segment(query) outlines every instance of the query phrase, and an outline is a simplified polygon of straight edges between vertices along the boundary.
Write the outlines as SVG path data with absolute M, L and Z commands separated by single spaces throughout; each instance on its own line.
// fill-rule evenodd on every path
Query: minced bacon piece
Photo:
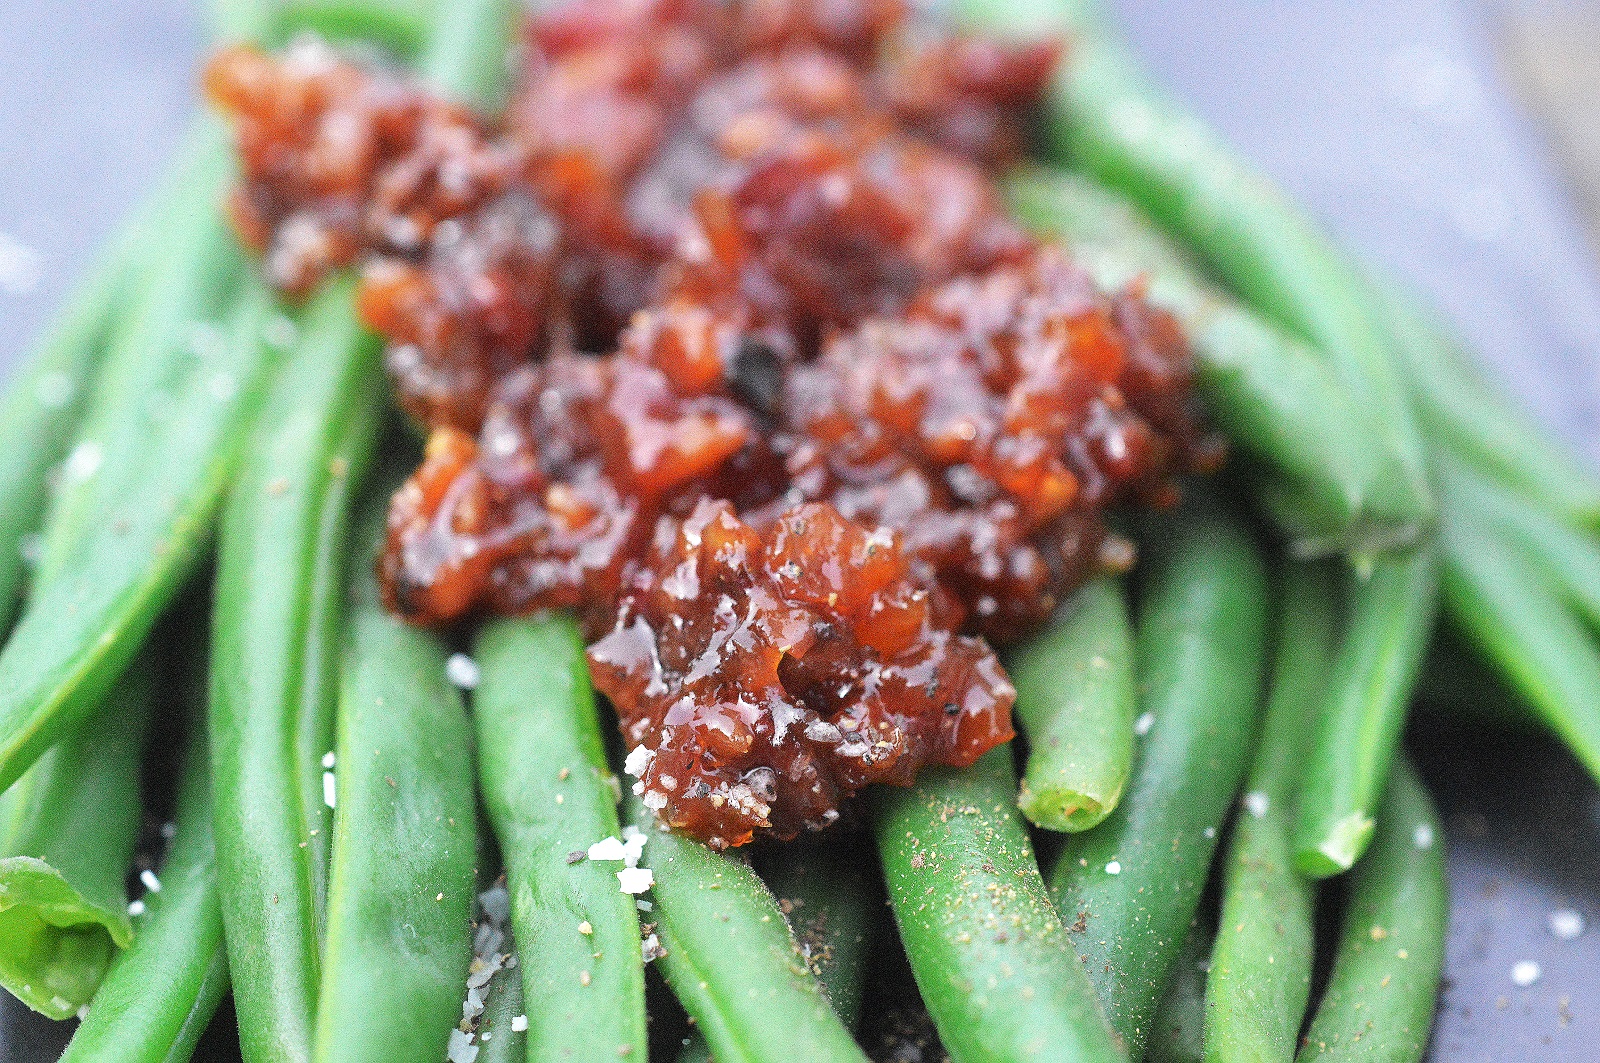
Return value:
M 614 624 L 588 651 L 596 686 L 616 705 L 626 742 L 647 752 L 636 790 L 663 821 L 721 848 L 745 843 L 758 833 L 784 837 L 830 825 L 844 800 L 873 781 L 909 785 L 925 763 L 964 766 L 1012 735 L 1010 712 L 1015 693 L 991 649 L 980 639 L 954 634 L 961 607 L 936 587 L 920 586 L 895 534 L 846 521 L 829 505 L 812 503 L 784 512 L 765 535 L 739 520 L 727 502 L 705 500 L 684 521 L 663 521 L 650 551 L 627 580 Z
M 788 465 L 800 495 L 828 499 L 851 518 L 902 530 L 908 551 L 932 568 L 946 589 L 969 605 L 973 627 L 1004 642 L 1019 637 L 1053 612 L 1060 599 L 1100 567 L 1105 508 L 1128 497 L 1170 503 L 1173 473 L 1214 461 L 1213 447 L 1200 437 L 1189 397 L 1193 373 L 1191 354 L 1175 321 L 1131 292 L 1108 296 L 1059 251 L 1045 247 L 1022 263 L 949 282 L 924 293 L 903 316 L 871 320 L 832 341 L 817 361 L 794 368 L 784 406 L 797 443 Z

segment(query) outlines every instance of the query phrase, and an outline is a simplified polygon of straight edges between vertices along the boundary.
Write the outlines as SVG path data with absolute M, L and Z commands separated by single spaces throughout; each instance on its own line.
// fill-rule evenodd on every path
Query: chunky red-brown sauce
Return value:
M 1022 637 L 1091 572 L 1129 560 L 1103 519 L 1118 502 L 1170 503 L 1175 474 L 1216 460 L 1192 410 L 1190 353 L 1174 321 L 1133 290 L 1101 292 L 1062 250 L 1029 240 L 1007 217 L 994 178 L 1019 155 L 1022 115 L 1056 65 L 1058 48 L 927 35 L 896 0 L 584 0 L 529 20 L 510 105 L 493 121 L 435 97 L 393 72 L 357 65 L 311 43 L 277 57 L 234 47 L 209 64 L 207 90 L 237 125 L 243 176 L 229 209 L 279 287 L 304 294 L 332 269 L 359 265 L 361 316 L 388 340 L 387 365 L 402 406 L 430 432 L 424 463 L 394 498 L 380 578 L 390 607 L 417 623 L 570 606 L 585 619 L 593 680 L 616 707 L 644 802 L 666 822 L 720 847 L 827 826 L 868 782 L 910 783 L 924 763 L 964 765 L 1010 737 L 1013 691 L 989 644 Z

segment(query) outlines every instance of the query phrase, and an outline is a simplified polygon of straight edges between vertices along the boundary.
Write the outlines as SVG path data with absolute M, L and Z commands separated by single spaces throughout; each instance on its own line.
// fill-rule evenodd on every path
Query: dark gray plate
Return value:
M 1596 457 L 1600 455 L 1600 279 L 1539 138 L 1512 106 L 1496 76 L 1487 30 L 1476 10 L 1448 0 L 1121 0 L 1134 38 L 1159 74 L 1355 247 L 1430 291 L 1517 393 Z M 1422 720 L 1409 739 L 1445 809 L 1453 893 L 1453 924 L 1434 1057 L 1440 1063 L 1594 1060 L 1600 1050 L 1600 801 L 1570 757 L 1542 737 L 1487 731 L 1480 725 Z M 199 36 L 190 0 L 0 0 L 0 375 L 21 354 L 118 218 L 155 179 L 190 107 Z M 0 1063 L 51 1059 L 64 1033 L 10 1005 L 0 1010 Z M 1574 940 L 1559 940 L 1547 929 L 1550 912 L 1574 908 L 1596 927 Z M 1542 975 L 1530 988 L 1514 987 L 1509 970 L 1524 959 L 1539 963 Z

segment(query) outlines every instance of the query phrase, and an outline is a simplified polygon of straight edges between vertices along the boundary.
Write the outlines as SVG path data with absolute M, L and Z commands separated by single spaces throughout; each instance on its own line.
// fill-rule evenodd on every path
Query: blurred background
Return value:
M 1209 119 L 1359 252 L 1427 291 L 1514 392 L 1600 463 L 1600 0 L 1119 0 L 1113 5 L 1157 77 Z M 1453 895 L 1446 989 L 1435 1031 L 1435 1063 L 1600 1059 L 1600 796 L 1564 752 L 1550 742 L 1506 741 L 1483 723 L 1422 715 L 1408 739 L 1444 806 Z M 193 75 L 201 44 L 194 0 L 0 0 L 0 381 L 31 342 L 118 219 L 157 178 L 194 102 Z M 61 1037 L 13 1007 L 0 1010 L 0 1063 L 32 1060 Z M 1510 969 L 1527 960 L 1539 965 L 1532 985 L 1514 985 Z

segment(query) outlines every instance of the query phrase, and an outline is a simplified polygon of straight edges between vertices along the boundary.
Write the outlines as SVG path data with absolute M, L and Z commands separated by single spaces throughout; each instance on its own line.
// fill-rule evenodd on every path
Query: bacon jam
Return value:
M 430 433 L 423 464 L 394 498 L 379 575 L 389 607 L 415 623 L 570 607 L 585 621 L 593 680 L 616 708 L 642 800 L 665 822 L 719 848 L 826 827 L 867 783 L 909 784 L 924 764 L 963 766 L 1010 737 L 1013 690 L 990 645 L 1023 637 L 1092 572 L 1128 562 L 1127 547 L 1106 531 L 1105 511 L 1118 503 L 1171 504 L 1176 474 L 1213 465 L 1219 453 L 1196 421 L 1189 350 L 1175 322 L 1133 289 L 1102 292 L 1062 250 L 1032 241 L 1007 218 L 996 177 L 1019 156 L 1022 118 L 1058 62 L 1058 47 L 928 35 L 899 0 L 583 0 L 528 19 L 509 106 L 495 119 L 439 98 L 393 71 L 357 64 L 311 42 L 275 57 L 237 46 L 211 60 L 206 88 L 237 126 L 243 180 L 229 203 L 236 227 L 282 290 L 303 295 L 335 268 L 358 267 L 362 318 L 388 341 L 386 363 L 402 407 Z

